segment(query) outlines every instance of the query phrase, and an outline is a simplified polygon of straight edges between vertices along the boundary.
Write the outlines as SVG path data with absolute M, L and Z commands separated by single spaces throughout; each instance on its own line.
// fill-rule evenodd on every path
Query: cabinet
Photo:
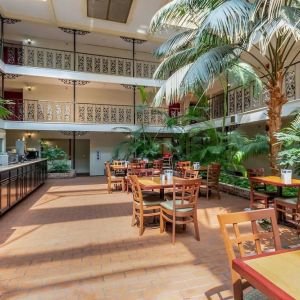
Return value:
M 47 160 L 39 160 L 34 162 L 25 163 L 16 167 L 12 166 L 8 166 L 6 170 L 0 172 L 0 215 L 7 211 L 10 208 L 23 199 L 42 184 L 44 183 L 47 177 Z

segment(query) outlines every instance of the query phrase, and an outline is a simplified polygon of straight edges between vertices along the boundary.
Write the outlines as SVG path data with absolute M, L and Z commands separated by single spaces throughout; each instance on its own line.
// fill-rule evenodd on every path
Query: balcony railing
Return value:
M 269 93 L 265 90 L 259 95 L 255 92 L 253 84 L 248 86 L 246 86 L 233 89 L 228 92 L 227 105 L 227 111 L 226 115 L 230 116 L 241 113 L 249 112 L 258 109 L 266 107 L 266 102 L 269 98 Z M 300 68 L 300 63 L 295 63 L 286 73 L 284 83 L 284 88 L 286 97 L 290 101 L 296 99 L 296 82 L 300 82 L 300 78 L 297 78 L 297 74 L 299 74 Z M 213 119 L 220 118 L 224 116 L 224 94 L 218 94 L 210 99 L 209 102 L 210 118 Z M 297 68 L 299 70 L 296 72 Z
M 76 103 L 75 105 L 71 102 L 59 102 L 35 100 L 23 100 L 23 113 L 18 119 L 23 121 L 44 122 L 67 123 L 98 124 L 111 124 L 134 125 L 134 113 L 135 115 L 136 124 L 156 125 L 160 126 L 164 125 L 167 109 L 163 108 L 141 107 L 137 106 L 134 112 L 134 106 L 98 104 L 90 103 Z M 74 106 L 75 108 L 75 115 L 74 112 Z
M 156 62 L 137 60 L 133 61 L 132 59 L 126 58 L 107 56 L 77 52 L 75 55 L 75 71 L 96 73 L 99 74 L 115 75 L 133 77 L 133 66 L 134 64 L 135 77 L 148 78 L 152 78 L 153 75 L 158 65 Z M 28 66 L 33 67 L 56 69 L 74 71 L 74 53 L 70 51 L 44 48 L 25 45 L 11 44 L 4 44 L 4 60 L 7 64 Z

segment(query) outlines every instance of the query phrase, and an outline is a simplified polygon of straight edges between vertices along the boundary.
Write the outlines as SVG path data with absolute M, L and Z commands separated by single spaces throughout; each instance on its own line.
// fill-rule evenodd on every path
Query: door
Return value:
M 19 91 L 4 91 L 4 99 L 8 100 L 12 103 L 8 104 L 3 105 L 12 113 L 11 115 L 7 117 L 8 120 L 17 121 L 22 121 L 23 119 L 23 91 L 21 90 Z

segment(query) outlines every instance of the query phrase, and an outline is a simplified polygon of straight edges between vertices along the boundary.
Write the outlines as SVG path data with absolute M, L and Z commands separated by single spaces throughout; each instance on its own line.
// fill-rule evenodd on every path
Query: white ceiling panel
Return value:
M 0 0 L 0 6 L 3 13 L 5 15 L 7 14 L 14 17 L 22 19 L 33 19 L 42 21 L 47 22 L 53 22 L 53 14 L 51 4 L 49 0 L 43 1 L 45 0 Z

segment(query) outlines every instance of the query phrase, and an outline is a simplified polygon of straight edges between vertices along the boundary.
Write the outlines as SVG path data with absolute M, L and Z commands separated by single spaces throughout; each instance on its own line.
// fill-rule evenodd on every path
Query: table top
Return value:
M 142 189 L 160 189 L 169 188 L 173 187 L 173 179 L 175 178 L 179 178 L 174 176 L 172 180 L 165 180 L 161 181 L 160 177 L 152 177 L 148 176 L 150 177 L 139 177 L 138 180 L 140 185 Z
M 256 177 L 251 177 L 250 180 L 254 182 L 259 182 L 276 186 L 289 187 L 300 187 L 300 180 L 296 179 L 292 179 L 292 182 L 289 184 L 284 183 L 280 176 L 258 176 Z
M 271 253 L 266 253 L 264 254 L 246 258 L 233 260 L 233 269 L 237 272 L 251 284 L 262 292 L 267 296 L 273 299 L 300 299 L 300 286 L 299 281 L 300 259 L 300 250 L 299 248 L 291 250 L 282 250 Z

